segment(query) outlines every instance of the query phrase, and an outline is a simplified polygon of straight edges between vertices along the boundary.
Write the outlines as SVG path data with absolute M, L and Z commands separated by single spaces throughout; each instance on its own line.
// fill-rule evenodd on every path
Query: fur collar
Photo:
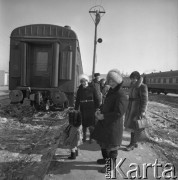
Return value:
M 143 78 L 141 76 L 140 79 L 134 84 L 131 83 L 131 87 L 135 87 L 139 88 L 143 83 Z
M 122 80 L 122 83 L 118 84 L 115 88 L 111 89 L 113 88 L 109 88 L 108 94 L 117 92 L 122 86 L 123 82 Z

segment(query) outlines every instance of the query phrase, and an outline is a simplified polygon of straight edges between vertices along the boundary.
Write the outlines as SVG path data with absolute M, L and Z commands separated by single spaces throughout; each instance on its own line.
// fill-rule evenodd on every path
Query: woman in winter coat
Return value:
M 127 102 L 127 98 L 122 89 L 122 77 L 118 69 L 114 69 L 110 71 L 109 71 L 107 75 L 107 82 L 110 86 L 110 88 L 106 96 L 103 106 L 102 111 L 98 111 L 94 114 L 98 120 L 92 136 L 93 139 L 97 140 L 97 141 L 101 147 L 101 152 L 103 156 L 103 159 L 98 159 L 97 162 L 99 164 L 105 164 L 107 157 L 111 159 L 113 164 L 115 164 L 118 153 L 118 150 L 120 146 L 122 141 L 123 129 L 123 117 L 125 113 L 126 109 Z M 102 173 L 105 173 L 106 170 L 104 166 L 101 170 Z M 115 165 L 112 166 L 115 167 Z
M 127 147 L 126 150 L 128 151 L 132 150 L 139 145 L 136 144 L 141 133 L 141 130 L 137 130 L 136 125 L 136 120 L 145 116 L 146 109 L 148 101 L 148 90 L 146 85 L 144 84 L 143 83 L 143 78 L 141 77 L 139 72 L 135 71 L 133 72 L 132 72 L 130 76 L 131 82 L 129 98 L 129 102 L 125 117 L 125 122 L 124 124 L 126 129 L 130 130 L 131 132 L 131 139 L 130 143 Z
M 95 112 L 98 107 L 99 109 L 100 103 L 100 97 L 98 97 L 97 93 L 94 87 L 90 84 L 89 83 L 89 78 L 87 75 L 83 74 L 81 75 L 80 76 L 80 82 L 81 84 L 78 89 L 77 92 L 76 100 L 75 105 L 75 110 L 78 110 L 80 107 L 80 111 L 82 116 L 82 120 L 83 138 L 84 143 L 86 140 L 86 132 L 88 127 L 92 127 L 95 126 Z M 89 128 L 90 134 L 92 133 L 93 128 Z M 90 137 L 90 141 L 91 143 L 91 139 Z

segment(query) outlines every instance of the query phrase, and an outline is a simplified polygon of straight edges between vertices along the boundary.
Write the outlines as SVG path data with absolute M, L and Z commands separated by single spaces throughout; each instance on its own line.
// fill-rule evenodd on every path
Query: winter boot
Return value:
M 91 134 L 90 137 L 89 142 L 90 144 L 94 143 L 94 139 L 91 138 Z
M 94 126 L 90 126 L 89 128 L 90 136 L 89 142 L 91 145 L 94 141 L 92 138 L 92 134 L 94 130 Z
M 76 159 L 76 152 L 71 152 L 71 156 L 67 158 L 70 159 Z
M 106 165 L 99 170 L 100 173 L 106 173 L 106 174 L 110 172 L 107 172 L 107 170 L 108 166 L 109 166 L 110 171 L 112 179 L 116 179 L 116 158 L 110 158 L 109 163 L 110 161 L 109 165 L 106 164 Z
M 83 127 L 83 142 L 86 142 L 86 134 L 87 128 L 85 127 Z
M 126 147 L 126 151 L 130 151 L 133 150 L 133 149 L 138 147 L 137 141 L 136 140 L 136 136 L 134 132 L 131 132 L 131 139 L 130 144 Z
M 83 134 L 83 142 L 86 142 L 86 134 Z
M 97 162 L 97 164 L 105 164 L 106 162 L 106 160 L 104 159 L 108 158 L 108 154 L 106 150 L 107 149 L 101 149 L 101 151 L 103 158 L 102 159 L 98 159 Z
M 78 156 L 78 147 L 75 151 L 76 156 Z

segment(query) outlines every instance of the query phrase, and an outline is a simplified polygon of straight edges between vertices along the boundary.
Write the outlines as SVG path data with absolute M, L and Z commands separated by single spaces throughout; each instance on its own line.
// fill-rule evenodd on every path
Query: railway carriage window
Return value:
M 166 78 L 164 78 L 163 81 L 163 83 L 166 83 Z
M 169 78 L 169 83 L 173 83 L 173 78 Z
M 19 48 L 13 49 L 13 47 L 10 53 L 10 59 L 13 59 L 13 61 L 11 60 L 9 65 L 11 66 L 9 66 L 11 73 L 11 77 L 20 77 L 20 61 L 19 56 L 20 58 L 20 52 Z
M 72 54 L 73 56 L 72 51 L 64 51 L 63 53 L 62 51 L 62 56 L 60 60 L 60 66 L 59 79 L 67 80 L 71 80 L 72 78 Z
M 48 68 L 47 64 L 48 66 L 48 52 L 38 52 L 37 54 L 36 67 L 36 71 L 47 71 L 47 66 Z
M 34 63 L 34 67 L 33 65 L 34 69 L 33 73 L 36 77 L 37 76 L 41 75 L 41 73 L 44 73 L 48 71 L 48 58 L 49 60 L 48 56 L 48 52 L 42 52 L 39 51 L 36 53 L 36 57 Z
M 81 74 L 80 69 L 78 64 L 77 63 L 76 74 L 77 74 L 76 77 L 76 86 L 77 88 L 80 84 L 79 75 Z

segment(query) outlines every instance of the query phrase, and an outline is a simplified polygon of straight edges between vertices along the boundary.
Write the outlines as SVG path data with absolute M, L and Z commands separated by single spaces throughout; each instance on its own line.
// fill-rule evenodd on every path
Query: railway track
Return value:
M 39 174 L 42 178 L 48 169 L 53 156 L 57 148 L 59 143 L 62 130 L 68 122 L 66 118 L 67 112 L 45 112 L 40 113 L 36 112 L 32 116 L 32 109 L 27 99 L 27 106 L 23 105 L 10 105 L 10 100 L 8 95 L 0 95 L 1 113 L 0 111 L 1 116 L 2 124 L 0 124 L 0 144 L 5 148 L 4 150 L 11 154 L 13 148 L 21 156 L 16 158 L 21 160 L 16 163 L 10 163 L 3 168 L 6 175 L 7 179 L 11 180 L 18 178 L 24 179 L 24 178 L 33 176 L 33 179 L 36 179 Z M 33 160 L 35 153 L 36 157 L 41 156 L 39 164 Z M 64 117 L 64 119 L 56 119 Z M 27 128 L 31 126 L 31 129 Z M 7 120 L 7 125 L 5 124 Z M 15 117 L 13 116 L 15 113 Z
M 160 115 L 160 114 L 154 112 L 150 110 L 148 110 L 148 112 L 157 116 L 160 117 L 165 120 L 178 126 L 178 122 L 175 122 L 172 120 Z
M 159 95 L 149 93 L 149 101 L 154 101 L 164 104 L 172 106 L 174 108 L 178 108 L 178 96 L 174 95 L 176 96 L 162 95 L 161 94 Z
M 57 148 L 60 141 L 60 137 L 62 130 L 68 122 L 66 119 L 66 112 L 59 112 L 60 116 L 65 118 L 63 119 L 55 119 L 45 118 L 46 113 L 36 113 L 32 118 L 29 117 L 29 122 L 20 122 L 20 128 L 18 124 L 19 117 L 15 118 L 11 121 L 12 117 L 8 118 L 8 116 L 6 116 L 8 127 L 4 123 L 0 126 L 1 132 L 3 136 L 0 136 L 0 142 L 6 146 L 5 150 L 10 153 L 12 149 L 17 149 L 18 153 L 23 155 L 19 162 L 10 164 L 5 168 L 4 172 L 8 171 L 6 176 L 8 180 L 18 179 L 22 179 L 27 178 L 33 176 L 32 180 L 33 179 L 37 179 L 37 176 L 43 177 L 48 169 L 53 156 Z M 33 160 L 35 153 L 37 156 L 35 157 L 41 156 L 39 164 Z M 18 141 L 19 137 L 24 140 Z M 17 125 L 13 125 L 17 123 Z M 22 149 L 20 148 L 22 145 Z M 40 115 L 42 114 L 45 116 Z M 47 114 L 50 115 L 50 113 Z M 16 127 L 16 129 L 13 128 Z M 11 125 L 12 122 L 12 127 Z M 29 171 L 30 168 L 30 173 Z
M 164 150 L 165 146 L 167 147 L 172 147 L 176 149 L 178 149 L 178 138 L 177 140 L 178 134 L 178 121 L 177 123 L 178 117 L 178 109 L 171 106 L 170 106 L 169 102 L 162 104 L 161 104 L 158 102 L 149 102 L 147 112 L 147 116 L 150 120 L 151 126 L 150 128 L 145 129 L 145 134 L 149 140 L 150 140 L 155 143 L 158 143 Z

